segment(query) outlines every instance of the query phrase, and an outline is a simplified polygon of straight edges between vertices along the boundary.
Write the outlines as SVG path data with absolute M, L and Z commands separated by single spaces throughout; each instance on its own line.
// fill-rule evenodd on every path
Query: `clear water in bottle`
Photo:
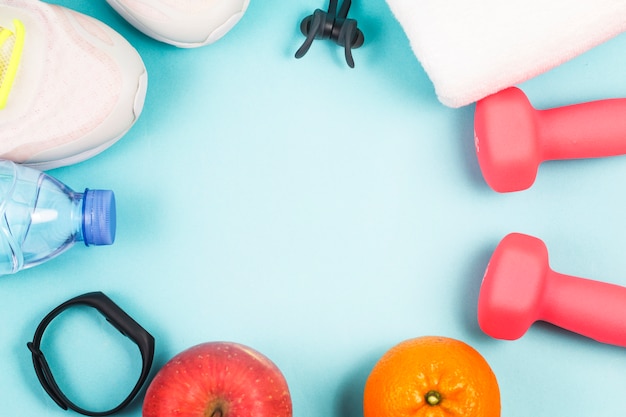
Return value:
M 0 160 L 0 274 L 10 274 L 39 264 L 57 256 L 81 240 L 87 245 L 108 245 L 114 243 L 116 223 L 115 200 L 113 192 L 109 190 L 86 190 L 82 193 L 76 192 L 56 179 L 40 171 L 16 164 L 10 161 Z

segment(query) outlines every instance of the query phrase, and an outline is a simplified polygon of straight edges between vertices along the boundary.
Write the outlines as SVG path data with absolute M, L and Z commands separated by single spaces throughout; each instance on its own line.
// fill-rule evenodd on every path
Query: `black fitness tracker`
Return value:
M 50 312 L 42 321 L 37 328 L 32 342 L 27 343 L 28 348 L 31 352 L 35 371 L 42 386 L 51 398 L 63 409 L 71 409 L 79 413 L 90 416 L 103 416 L 112 414 L 119 411 L 129 404 L 137 394 L 148 377 L 153 360 L 155 347 L 154 338 L 142 327 L 102 292 L 91 292 L 68 300 Z M 52 320 L 69 307 L 74 305 L 84 305 L 92 307 L 99 311 L 108 321 L 124 335 L 131 339 L 139 348 L 142 359 L 142 370 L 139 379 L 129 395 L 116 407 L 108 411 L 92 412 L 77 406 L 65 396 L 57 384 L 43 353 L 40 349 L 41 340 L 45 330 Z

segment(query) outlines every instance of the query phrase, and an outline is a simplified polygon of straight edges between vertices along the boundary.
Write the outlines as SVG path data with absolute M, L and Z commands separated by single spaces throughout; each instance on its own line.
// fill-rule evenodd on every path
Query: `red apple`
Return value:
M 270 359 L 252 348 L 232 342 L 208 342 L 191 347 L 175 356 L 160 369 L 146 391 L 142 413 L 143 417 L 292 417 L 292 405 L 287 383 L 282 373 Z

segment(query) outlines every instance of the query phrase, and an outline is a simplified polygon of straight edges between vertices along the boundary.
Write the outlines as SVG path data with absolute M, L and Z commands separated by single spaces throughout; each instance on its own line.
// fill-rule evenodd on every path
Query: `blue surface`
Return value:
M 369 371 L 382 353 L 401 340 L 431 333 L 457 338 L 474 346 L 492 365 L 500 384 L 504 417 L 620 415 L 626 410 L 626 352 L 544 324 L 536 325 L 518 342 L 497 341 L 481 333 L 476 320 L 476 303 L 483 271 L 495 246 L 505 234 L 516 231 L 534 235 L 546 241 L 554 270 L 626 286 L 626 258 L 623 254 L 626 226 L 622 213 L 626 198 L 620 180 L 626 177 L 625 158 L 544 163 L 532 189 L 514 194 L 495 194 L 483 181 L 473 148 L 473 106 L 450 110 L 437 101 L 431 83 L 411 51 L 407 39 L 383 0 L 354 3 L 351 13 L 367 37 L 364 47 L 354 51 L 356 69 L 346 67 L 340 47 L 317 40 L 303 60 L 292 58 L 303 39 L 298 28 L 300 20 L 325 2 L 253 0 L 243 20 L 219 42 L 201 49 L 183 50 L 161 44 L 135 31 L 101 0 L 62 0 L 57 1 L 106 22 L 128 38 L 144 58 L 150 77 L 145 111 L 130 133 L 112 148 L 86 162 L 49 172 L 75 189 L 102 188 L 115 190 L 118 208 L 118 239 L 111 247 L 77 247 L 45 265 L 0 280 L 0 416 L 69 416 L 55 405 L 37 384 L 26 345 L 42 317 L 60 302 L 87 291 L 102 290 L 153 334 L 157 341 L 155 371 L 173 355 L 199 342 L 226 339 L 250 345 L 270 357 L 283 371 L 291 388 L 295 417 L 361 417 L 362 388 Z M 626 37 L 620 36 L 521 86 L 536 107 L 550 107 L 610 97 L 626 97 Z M 117 337 L 101 319 L 67 316 L 65 333 L 76 337 L 72 381 L 80 377 L 88 399 L 101 398 L 105 379 L 132 380 L 133 347 L 116 347 Z M 82 332 L 101 341 L 93 353 L 80 349 Z M 119 416 L 140 416 L 141 398 Z M 105 359 L 88 359 L 99 352 Z

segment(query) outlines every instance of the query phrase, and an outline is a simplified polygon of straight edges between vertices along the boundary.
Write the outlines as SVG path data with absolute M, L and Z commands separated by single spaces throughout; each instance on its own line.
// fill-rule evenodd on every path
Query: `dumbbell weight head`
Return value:
M 541 240 L 530 236 L 517 233 L 513 233 L 506 236 L 499 244 L 495 250 L 487 267 L 481 287 L 478 303 L 478 321 L 481 328 L 486 334 L 499 339 L 512 340 L 520 338 L 539 317 L 542 307 L 542 299 L 545 292 L 550 271 L 547 248 Z
M 519 88 L 511 87 L 483 99 L 476 104 L 474 128 L 475 144 L 479 164 L 485 180 L 491 188 L 498 192 L 520 191 L 528 188 L 534 183 L 539 165 L 542 161 L 541 150 L 538 138 L 539 134 L 536 121 L 536 111 L 532 106 L 524 93 Z

